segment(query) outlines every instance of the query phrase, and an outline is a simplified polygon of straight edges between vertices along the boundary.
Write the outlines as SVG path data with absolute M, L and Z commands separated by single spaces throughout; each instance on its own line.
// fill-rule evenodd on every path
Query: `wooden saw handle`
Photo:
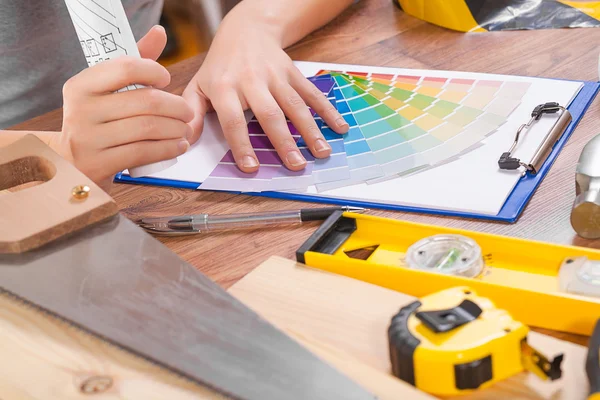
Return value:
M 118 213 L 116 202 L 90 179 L 61 157 L 34 135 L 28 135 L 11 145 L 0 149 L 0 253 L 19 253 L 34 249 L 63 236 L 110 217 Z M 73 196 L 73 189 L 78 186 L 86 186 L 90 189 L 86 196 Z M 8 189 L 22 185 L 31 186 L 17 191 L 8 191 Z M 31 182 L 43 182 L 34 186 L 26 185 Z

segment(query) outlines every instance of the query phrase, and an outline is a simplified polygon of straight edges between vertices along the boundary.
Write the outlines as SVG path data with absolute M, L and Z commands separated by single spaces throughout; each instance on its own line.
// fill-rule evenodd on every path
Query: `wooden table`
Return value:
M 586 29 L 481 33 L 464 34 L 437 27 L 406 15 L 393 5 L 391 0 L 363 0 L 323 29 L 316 32 L 288 50 L 294 60 L 363 64 L 395 67 L 456 70 L 582 80 L 598 80 L 599 29 Z M 589 241 L 578 238 L 570 225 L 569 218 L 575 190 L 574 176 L 576 162 L 585 143 L 600 131 L 599 104 L 595 101 L 572 136 L 520 219 L 516 224 L 491 223 L 471 220 L 382 211 L 371 211 L 376 215 L 558 243 L 600 247 L 600 241 Z M 314 223 L 299 227 L 261 231 L 228 233 L 180 238 L 160 238 L 166 245 L 224 287 L 229 287 L 271 255 L 293 258 L 295 251 L 317 227 Z M 307 203 L 208 192 L 117 184 L 111 193 L 118 202 L 124 214 L 131 217 L 188 213 L 230 213 L 306 207 Z M 179 94 L 202 63 L 203 55 L 170 67 L 174 79 L 168 90 Z M 15 127 L 30 130 L 60 130 L 62 111 L 58 110 Z M 588 338 L 540 330 L 551 335 L 586 345 Z

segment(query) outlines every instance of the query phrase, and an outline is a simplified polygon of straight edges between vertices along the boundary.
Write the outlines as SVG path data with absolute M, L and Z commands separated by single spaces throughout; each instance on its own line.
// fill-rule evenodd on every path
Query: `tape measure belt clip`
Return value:
M 464 300 L 461 304 L 456 307 L 450 309 L 418 312 L 415 315 L 423 324 L 436 333 L 443 333 L 451 331 L 474 320 L 480 316 L 483 311 L 477 304 L 469 300 Z

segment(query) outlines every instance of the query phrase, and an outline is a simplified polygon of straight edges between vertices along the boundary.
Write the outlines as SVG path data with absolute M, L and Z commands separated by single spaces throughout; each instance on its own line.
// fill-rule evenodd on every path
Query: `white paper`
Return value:
M 360 184 L 318 193 L 314 185 L 305 193 L 313 196 L 364 201 L 376 203 L 400 205 L 493 215 L 497 215 L 521 176 L 520 171 L 499 171 L 497 162 L 501 154 L 509 149 L 513 141 L 517 128 L 528 121 L 535 106 L 552 101 L 568 106 L 582 88 L 582 83 L 549 79 L 462 72 L 433 71 L 305 62 L 296 62 L 297 66 L 307 78 L 323 69 L 362 72 L 397 73 L 443 77 L 521 81 L 532 82 L 531 88 L 523 98 L 520 105 L 503 125 L 493 134 L 485 138 L 479 147 L 455 160 L 416 174 L 372 184 Z M 216 117 L 213 113 L 207 117 L 207 123 L 201 142 L 197 143 L 189 153 L 181 157 L 177 167 L 152 175 L 159 178 L 201 183 L 211 172 L 228 149 Z M 524 136 L 514 155 L 524 160 L 529 160 L 556 120 L 556 115 L 548 115 L 537 122 Z
M 120 0 L 65 0 L 65 1 L 89 68 L 101 62 L 123 56 L 141 57 L 136 42 L 124 9 Z M 145 176 L 162 171 L 176 164 L 178 159 L 174 159 L 132 169 L 129 173 L 135 177 Z M 143 87 L 142 85 L 131 85 L 118 91 L 134 90 Z

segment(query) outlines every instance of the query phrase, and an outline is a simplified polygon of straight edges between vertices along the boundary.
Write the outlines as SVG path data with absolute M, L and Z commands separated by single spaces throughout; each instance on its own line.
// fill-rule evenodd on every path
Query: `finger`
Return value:
M 165 88 L 170 82 L 171 77 L 168 71 L 162 66 L 154 61 L 135 57 L 123 56 L 118 58 L 105 61 L 85 69 L 66 83 L 65 89 L 71 91 L 70 95 L 93 94 L 101 94 L 112 93 L 130 85 L 136 84 L 158 88 Z
M 90 135 L 90 140 L 93 140 L 96 148 L 109 148 L 126 145 L 132 143 L 153 140 L 168 140 L 183 139 L 187 140 L 187 136 L 191 134 L 191 129 L 187 123 L 175 119 L 152 116 L 140 116 L 115 121 L 100 125 L 102 133 L 94 135 Z
M 186 87 L 181 97 L 187 101 L 188 108 L 189 106 L 193 112 L 193 119 L 189 123 L 192 129 L 192 136 L 188 139 L 190 144 L 194 144 L 199 138 L 203 130 L 204 124 L 204 120 L 209 108 L 209 100 L 202 92 L 195 79 Z
M 347 122 L 330 102 L 325 95 L 296 68 L 294 68 L 290 78 L 290 84 L 306 102 L 327 124 L 331 128 L 337 133 L 342 134 L 348 132 L 349 126 Z
M 307 164 L 306 160 L 299 150 L 290 132 L 283 112 L 275 100 L 267 89 L 263 87 L 254 87 L 249 89 L 246 98 L 249 105 L 281 159 L 287 168 L 294 171 L 302 170 Z
M 313 155 L 318 158 L 323 158 L 328 157 L 331 153 L 331 147 L 324 138 L 312 115 L 304 101 L 292 87 L 287 84 L 281 83 L 274 88 L 273 93 L 277 102 L 299 132 Z
M 213 106 L 216 112 L 223 130 L 224 135 L 231 149 L 238 168 L 244 172 L 250 173 L 258 170 L 259 166 L 258 160 L 250 142 L 246 121 L 242 107 L 236 92 L 228 91 L 221 93 L 219 97 L 212 100 Z
M 154 141 L 146 141 L 130 143 L 125 145 L 111 148 L 100 153 L 98 159 L 98 165 L 106 168 L 107 164 L 110 168 L 116 172 L 175 158 L 185 153 L 189 147 L 189 143 L 184 139 L 177 139 Z
M 156 25 L 137 43 L 140 54 L 142 58 L 150 59 L 155 61 L 159 58 L 163 51 L 167 43 L 167 37 L 165 29 L 161 25 Z
M 100 123 L 114 121 L 122 119 L 145 115 L 171 118 L 188 123 L 194 118 L 194 113 L 186 101 L 182 97 L 164 91 L 151 88 L 142 88 L 142 89 L 117 93 L 107 96 L 103 96 L 96 98 L 90 106 L 94 106 L 94 112 L 89 114 L 89 118 L 96 118 Z

